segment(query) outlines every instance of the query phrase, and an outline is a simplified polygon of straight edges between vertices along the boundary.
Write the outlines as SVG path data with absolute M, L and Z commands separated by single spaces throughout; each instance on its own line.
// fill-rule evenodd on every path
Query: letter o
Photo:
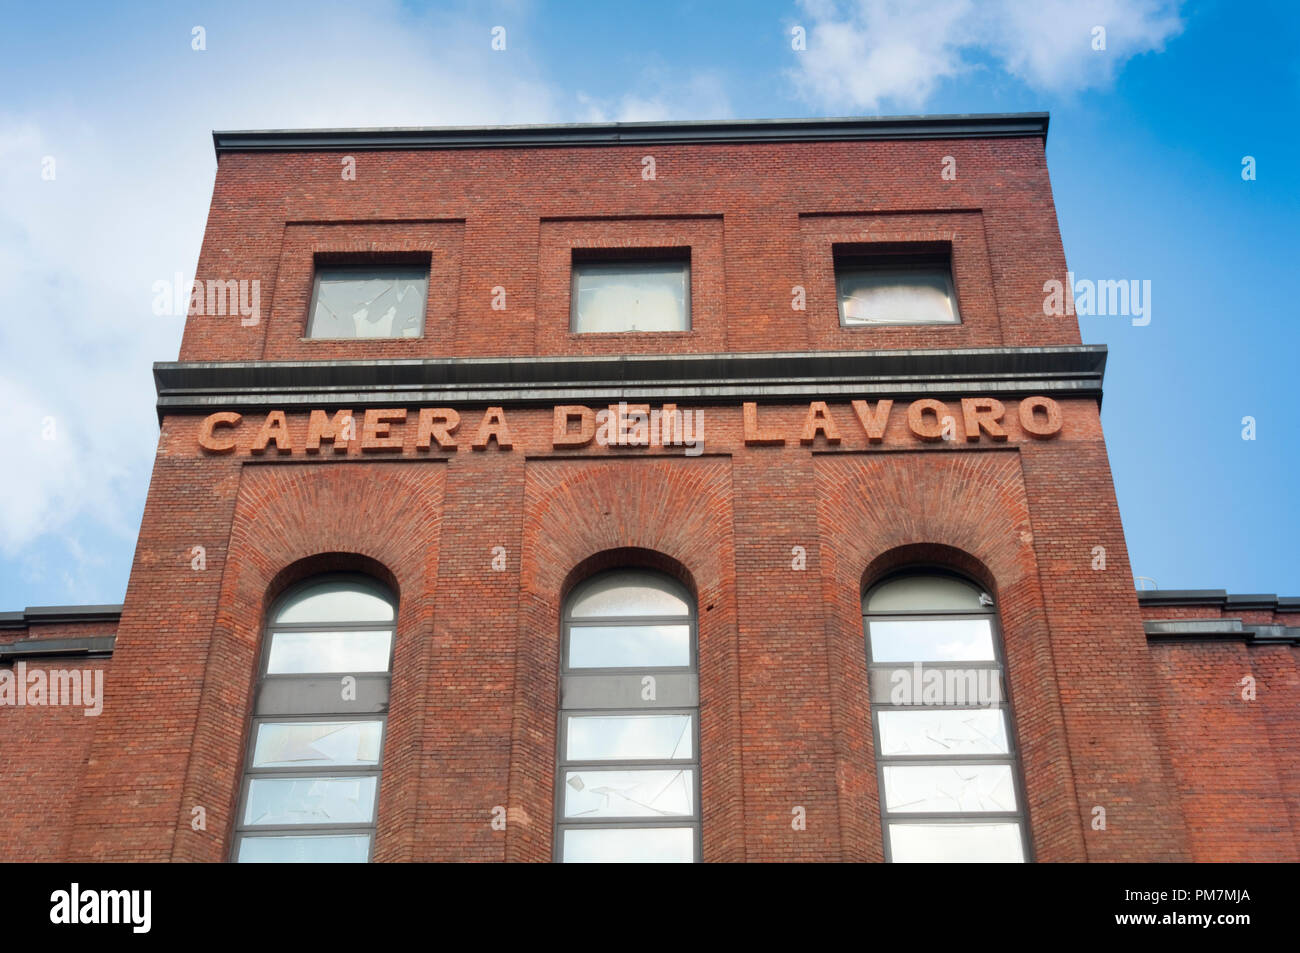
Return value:
M 1019 419 L 1024 430 L 1036 439 L 1045 439 L 1056 435 L 1060 432 L 1063 422 L 1059 404 L 1052 399 L 1044 396 L 1036 396 L 1023 399 L 1019 405 Z M 1046 414 L 1046 421 L 1040 423 L 1035 413 L 1040 409 Z
M 928 441 L 937 441 L 942 439 L 944 418 L 948 415 L 948 410 L 945 404 L 940 401 L 926 398 L 916 401 L 909 405 L 907 412 L 907 424 L 912 433 L 921 440 Z M 935 414 L 935 423 L 933 427 L 929 427 L 925 424 L 924 415 L 927 410 Z

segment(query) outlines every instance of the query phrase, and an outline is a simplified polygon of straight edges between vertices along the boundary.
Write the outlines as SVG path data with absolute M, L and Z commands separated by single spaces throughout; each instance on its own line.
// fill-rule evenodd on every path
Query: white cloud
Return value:
M 532 123 L 590 119 L 603 110 L 620 119 L 700 115 L 699 109 L 728 111 L 720 82 L 706 74 L 682 81 L 654 77 L 603 104 L 559 92 L 529 55 L 529 5 L 483 14 L 470 2 L 457 11 L 417 14 L 403 3 L 389 0 L 364 4 L 316 2 L 287 7 L 251 4 L 207 10 L 196 19 L 206 28 L 206 51 L 191 51 L 187 13 L 150 15 L 145 29 L 106 22 L 82 27 L 111 37 L 112 56 L 104 44 L 88 47 L 0 110 L 0 392 L 6 454 L 0 477 L 0 556 L 20 562 L 24 580 L 74 590 L 80 574 L 103 563 L 105 546 L 121 547 L 112 563 L 124 570 L 157 441 L 151 362 L 176 360 L 184 319 L 152 314 L 153 282 L 193 274 L 207 214 L 215 165 L 209 133 L 213 129 Z M 504 21 L 509 32 L 507 52 L 491 50 L 491 28 Z M 41 179 L 41 159 L 55 158 L 55 180 Z M 56 439 L 41 436 L 46 417 L 55 419 Z M 57 36 L 41 39 L 60 49 Z
M 611 99 L 602 99 L 579 91 L 576 98 L 582 108 L 581 122 L 640 122 L 691 118 L 706 119 L 720 119 L 731 117 L 731 105 L 722 79 L 715 72 L 699 71 L 680 77 L 680 71 L 653 69 L 643 71 L 639 78 L 622 94 Z
M 808 37 L 806 51 L 797 53 L 792 75 L 801 96 L 817 105 L 839 110 L 877 110 L 884 107 L 920 110 L 940 85 L 984 66 L 994 67 L 1041 91 L 1064 93 L 1109 86 L 1120 67 L 1134 56 L 1163 49 L 1165 43 L 1181 31 L 1180 0 L 914 0 L 801 0 Z M 1105 50 L 1093 49 L 1094 27 L 1105 29 Z

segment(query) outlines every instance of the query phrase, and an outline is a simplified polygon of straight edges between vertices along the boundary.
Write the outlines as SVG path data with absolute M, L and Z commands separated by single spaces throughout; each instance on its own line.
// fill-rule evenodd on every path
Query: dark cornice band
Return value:
M 209 413 L 218 410 L 298 409 L 339 407 L 443 405 L 549 405 L 566 403 L 756 401 L 984 396 L 1021 397 L 1035 395 L 1100 399 L 1106 356 L 1105 345 L 1082 345 L 1057 347 L 841 352 L 470 358 L 301 362 L 155 363 L 158 419 L 169 413 Z
M 48 624 L 76 624 L 110 622 L 119 622 L 123 607 L 120 603 L 97 605 L 55 606 L 28 607 L 24 610 L 0 612 L 0 630 L 9 629 L 25 629 L 35 625 Z
M 212 132 L 216 155 L 236 152 L 571 147 L 692 144 L 1032 137 L 1046 139 L 1049 121 L 1048 113 L 1011 113 L 888 117 L 650 122 L 462 127 L 217 131 Z
M 1137 593 L 1139 603 L 1144 607 L 1212 607 L 1227 611 L 1251 611 L 1300 612 L 1300 597 L 1280 597 L 1273 594 L 1231 594 L 1221 590 L 1142 590 Z

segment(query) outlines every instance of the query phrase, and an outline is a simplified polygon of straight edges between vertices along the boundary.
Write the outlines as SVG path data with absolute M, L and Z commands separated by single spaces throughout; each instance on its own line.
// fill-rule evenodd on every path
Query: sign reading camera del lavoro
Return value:
M 261 455 L 273 446 L 278 454 L 320 454 L 323 443 L 344 454 L 354 443 L 367 453 L 400 452 L 407 446 L 411 429 L 416 450 L 488 449 L 513 450 L 514 440 L 505 408 L 495 405 L 469 415 L 447 407 L 346 410 L 303 409 L 309 419 L 292 423 L 284 409 L 251 416 L 228 410 L 210 414 L 200 424 L 197 443 L 207 454 L 222 454 L 242 450 Z M 757 402 L 744 402 L 739 409 L 745 446 L 813 445 L 820 435 L 831 446 L 841 443 L 845 427 L 858 427 L 869 445 L 882 443 L 891 420 L 897 415 L 904 419 L 907 434 L 917 441 L 1005 442 L 1009 437 L 1005 423 L 1013 413 L 1025 435 L 1037 440 L 1059 436 L 1064 421 L 1059 403 L 1049 397 L 1035 396 L 1021 399 L 1013 411 L 993 397 L 965 397 L 946 402 L 927 397 L 897 408 L 891 399 L 850 401 L 850 410 L 834 410 L 824 401 L 810 401 L 801 426 L 785 432 L 765 418 Z M 705 417 L 718 411 L 623 402 L 598 409 L 573 403 L 553 406 L 552 448 L 571 449 L 592 445 L 628 447 L 684 447 L 688 456 L 703 452 Z

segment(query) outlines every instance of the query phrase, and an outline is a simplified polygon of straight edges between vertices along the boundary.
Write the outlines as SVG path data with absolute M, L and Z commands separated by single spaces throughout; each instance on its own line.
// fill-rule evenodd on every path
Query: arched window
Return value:
M 1029 856 L 1011 714 L 1007 704 L 997 616 L 991 597 L 966 580 L 940 571 L 916 571 L 890 577 L 866 592 L 863 603 L 874 733 L 886 859 L 895 862 L 1024 862 Z
M 367 575 L 333 574 L 313 578 L 286 592 L 269 614 L 238 814 L 233 859 L 239 862 L 366 862 L 372 854 L 397 602 L 390 591 Z
M 615 570 L 596 575 L 576 587 L 566 603 L 564 615 L 557 790 L 556 860 L 568 862 L 692 862 L 699 858 L 698 684 L 694 601 L 682 585 L 661 573 L 637 570 Z

